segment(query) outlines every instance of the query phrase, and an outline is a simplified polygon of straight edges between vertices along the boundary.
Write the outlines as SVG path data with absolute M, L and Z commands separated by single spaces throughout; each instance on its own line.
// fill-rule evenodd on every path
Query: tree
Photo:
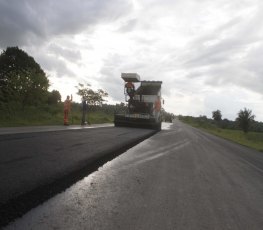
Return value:
M 215 110 L 217 111 L 213 111 L 212 114 L 213 119 L 218 122 L 222 120 L 222 115 L 220 110 Z
M 53 91 L 49 93 L 48 98 L 48 104 L 59 104 L 57 103 L 61 102 L 61 95 L 59 91 L 55 90 L 53 90 Z
M 45 73 L 41 68 L 39 64 L 35 62 L 34 58 L 30 56 L 25 52 L 17 47 L 9 47 L 0 54 L 0 81 L 1 85 L 0 90 L 0 102 L 8 103 L 12 101 L 24 105 L 33 105 L 41 103 L 47 99 L 47 90 L 49 86 L 49 81 Z
M 236 120 L 239 126 L 244 132 L 245 133 L 247 133 L 251 124 L 252 121 L 253 123 L 255 116 L 256 115 L 252 115 L 252 111 L 248 109 L 244 108 L 244 110 L 240 110 L 238 114 L 238 118 L 237 116 Z
M 88 105 L 94 105 L 92 106 L 102 105 L 103 102 L 107 100 L 103 99 L 108 96 L 108 93 L 105 91 L 101 89 L 99 89 L 96 91 L 95 91 L 90 88 L 88 88 L 92 85 L 88 84 L 86 86 L 83 84 L 78 83 L 80 84 L 77 86 L 76 87 L 78 90 L 77 94 L 81 96 L 82 98 L 82 99 L 86 100 Z

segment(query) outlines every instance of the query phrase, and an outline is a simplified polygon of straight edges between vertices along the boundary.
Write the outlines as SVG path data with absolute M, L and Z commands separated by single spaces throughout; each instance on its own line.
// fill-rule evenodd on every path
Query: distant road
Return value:
M 9 129 L 0 129 L 0 155 L 0 224 L 5 223 L 7 219 L 11 219 L 49 198 L 69 186 L 73 183 L 95 170 L 101 165 L 132 146 L 155 133 L 153 130 L 109 127 L 95 128 L 66 127 L 60 126 L 62 130 L 56 131 L 57 127 L 21 128 L 20 131 Z M 5 132 L 10 134 L 3 134 Z
M 211 135 L 176 121 L 170 130 L 164 130 L 151 137 L 105 165 L 99 170 L 70 188 L 65 192 L 55 197 L 36 209 L 30 212 L 21 219 L 11 225 L 6 229 L 102 229 L 113 230 L 118 229 L 163 230 L 168 229 L 189 230 L 224 230 L 228 229 L 235 230 L 263 230 L 263 153 L 255 151 Z

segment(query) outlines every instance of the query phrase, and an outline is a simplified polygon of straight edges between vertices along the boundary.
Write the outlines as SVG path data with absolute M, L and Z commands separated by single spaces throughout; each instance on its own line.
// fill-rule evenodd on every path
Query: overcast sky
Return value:
M 137 72 L 143 80 L 163 80 L 162 95 L 165 101 L 164 109 L 175 114 L 199 116 L 204 115 L 211 117 L 212 111 L 220 109 L 224 118 L 234 120 L 239 110 L 245 107 L 251 109 L 256 116 L 256 120 L 263 122 L 263 1 L 259 0 L 107 0 L 62 0 L 0 0 L 0 49 L 4 50 L 9 46 L 18 46 L 24 50 L 38 62 L 47 74 L 51 84 L 50 90 L 55 89 L 61 92 L 63 101 L 68 93 L 73 95 L 77 101 L 75 86 L 79 83 L 90 83 L 94 89 L 101 88 L 109 92 L 109 103 L 120 102 L 124 100 L 121 72 Z

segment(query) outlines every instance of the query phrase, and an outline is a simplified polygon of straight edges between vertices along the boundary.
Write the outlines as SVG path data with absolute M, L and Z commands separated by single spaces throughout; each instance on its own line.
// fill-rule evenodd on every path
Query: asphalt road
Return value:
M 62 191 L 95 170 L 101 165 L 117 156 L 119 154 L 155 133 L 153 130 L 108 127 L 88 129 L 84 128 L 78 128 L 56 131 L 50 127 L 36 128 L 31 131 L 29 130 L 16 129 L 22 133 L 14 133 L 16 130 L 9 129 L 1 130 L 2 133 L 10 133 L 0 135 L 0 216 L 0 226 L 4 225 L 11 220 L 24 213 L 57 193 Z
M 8 226 L 7 229 L 105 229 L 109 230 L 122 229 L 177 229 L 181 230 L 188 229 L 215 229 L 258 230 L 262 229 L 263 223 L 263 154 L 250 149 L 210 135 L 176 121 L 170 130 L 164 130 L 149 138 L 103 166 L 97 171 L 77 183 L 73 186 L 27 214 L 22 218 Z

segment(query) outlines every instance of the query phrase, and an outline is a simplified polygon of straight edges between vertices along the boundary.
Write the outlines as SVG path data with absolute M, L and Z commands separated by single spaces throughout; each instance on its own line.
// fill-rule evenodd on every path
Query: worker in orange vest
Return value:
M 160 114 L 161 108 L 161 101 L 160 96 L 158 96 L 154 104 L 154 108 L 155 118 L 158 119 Z
M 129 98 L 133 98 L 134 94 L 135 88 L 134 84 L 131 82 L 127 82 L 125 85 L 127 94 L 131 97 Z
M 67 96 L 67 98 L 64 103 L 64 125 L 69 125 L 69 123 L 68 118 L 71 106 L 72 98 L 72 94 L 71 97 Z

